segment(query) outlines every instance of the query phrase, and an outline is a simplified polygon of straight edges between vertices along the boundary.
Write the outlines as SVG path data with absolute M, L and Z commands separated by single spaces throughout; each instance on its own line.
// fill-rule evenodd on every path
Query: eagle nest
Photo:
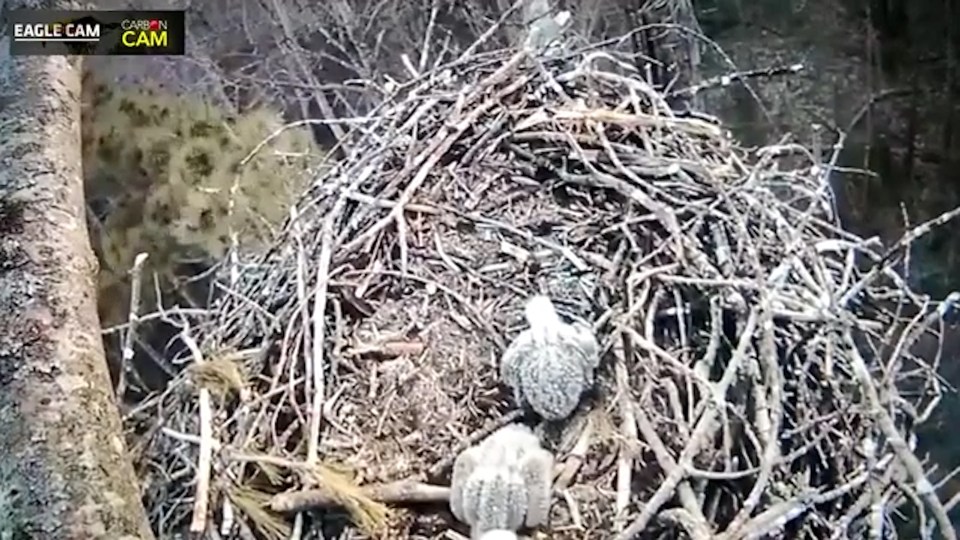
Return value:
M 447 509 L 451 466 L 458 453 L 523 415 L 498 377 L 498 362 L 507 345 L 524 327 L 523 304 L 532 294 L 548 294 L 564 319 L 592 324 L 603 352 L 595 387 L 545 445 L 557 458 L 549 524 L 521 534 L 559 539 L 863 538 L 909 525 L 955 537 L 928 467 L 915 452 L 915 428 L 929 417 L 941 393 L 936 354 L 918 358 L 916 341 L 938 333 L 949 308 L 909 289 L 896 271 L 911 240 L 953 214 L 921 227 L 891 247 L 860 238 L 839 227 L 826 179 L 831 168 L 799 144 L 783 144 L 748 152 L 706 115 L 673 112 L 663 96 L 609 53 L 585 51 L 543 61 L 516 50 L 468 56 L 403 84 L 347 141 L 348 156 L 318 175 L 267 253 L 225 261 L 208 318 L 181 325 L 183 371 L 167 388 L 143 401 L 127 418 L 154 527 L 163 538 L 189 528 L 213 538 L 285 538 L 295 528 L 305 537 L 454 538 L 469 531 Z

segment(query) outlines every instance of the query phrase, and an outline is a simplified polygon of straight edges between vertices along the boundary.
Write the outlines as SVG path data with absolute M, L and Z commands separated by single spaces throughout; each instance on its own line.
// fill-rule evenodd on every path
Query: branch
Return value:
M 449 487 L 408 481 L 402 481 L 394 483 L 369 486 L 362 488 L 365 496 L 377 502 L 392 504 L 408 504 L 439 503 L 448 501 L 450 491 Z M 290 492 L 277 495 L 270 501 L 270 508 L 276 512 L 293 513 L 309 510 L 341 507 L 342 503 L 334 494 L 327 490 L 321 489 L 310 489 L 294 492 Z

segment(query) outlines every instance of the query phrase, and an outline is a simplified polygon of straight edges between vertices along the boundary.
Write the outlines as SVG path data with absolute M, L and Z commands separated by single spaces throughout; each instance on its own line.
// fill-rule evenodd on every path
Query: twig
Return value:
M 677 466 L 667 473 L 667 477 L 644 507 L 639 516 L 621 533 L 616 538 L 620 540 L 630 540 L 644 530 L 649 522 L 656 513 L 667 501 L 692 466 L 693 458 L 701 451 L 702 447 L 717 429 L 716 419 L 726 404 L 725 394 L 736 376 L 741 363 L 746 356 L 750 338 L 753 334 L 757 321 L 758 315 L 757 311 L 752 311 L 744 327 L 740 341 L 721 379 L 717 384 L 708 406 L 694 427 L 690 439 L 677 461 Z M 637 417 L 644 413 L 638 410 Z
M 853 364 L 853 370 L 873 414 L 877 420 L 882 432 L 914 482 L 917 494 L 925 500 L 932 511 L 943 536 L 946 540 L 956 540 L 956 533 L 947 515 L 947 511 L 935 492 L 933 485 L 927 478 L 922 465 L 910 449 L 898 430 L 893 420 L 887 412 L 877 392 L 865 362 L 851 336 L 848 333 L 845 337 L 845 344 L 850 353 Z
M 618 529 L 622 529 L 624 525 L 625 514 L 632 490 L 632 474 L 636 451 L 635 446 L 638 442 L 637 423 L 633 409 L 625 357 L 631 358 L 634 352 L 628 335 L 622 335 L 623 351 L 622 356 L 617 353 L 614 366 L 619 409 L 621 418 L 621 428 L 623 440 L 620 445 L 617 475 L 617 495 L 615 501 L 615 513 Z
M 438 478 L 446 471 L 451 468 L 460 452 L 476 444 L 497 430 L 521 418 L 525 414 L 522 410 L 516 409 L 502 416 L 480 429 L 474 432 L 469 436 L 458 444 L 446 457 L 429 468 L 424 476 L 428 479 L 434 479 Z
M 210 485 L 213 448 L 217 443 L 214 438 L 212 425 L 213 417 L 209 390 L 201 385 L 199 389 L 199 412 L 200 444 L 199 444 L 193 514 L 190 526 L 190 532 L 201 535 L 207 528 L 207 516 L 209 511 L 210 497 Z M 180 332 L 180 338 L 190 351 L 195 365 L 202 365 L 205 361 L 203 354 L 186 327 Z
M 126 391 L 128 370 L 136 369 L 132 364 L 135 355 L 134 344 L 138 324 L 141 320 L 139 314 L 142 286 L 142 266 L 148 257 L 148 253 L 140 253 L 135 256 L 133 265 L 130 271 L 131 279 L 129 310 L 127 327 L 125 331 L 121 354 L 121 364 L 119 368 L 118 379 L 115 390 L 115 395 L 118 401 L 122 401 Z
M 365 496 L 375 501 L 390 504 L 416 504 L 446 502 L 449 498 L 450 487 L 440 486 L 411 481 L 403 481 L 392 484 L 365 486 L 361 489 Z M 341 500 L 329 491 L 320 489 L 311 489 L 275 495 L 270 502 L 270 506 L 274 511 L 288 513 L 330 508 L 336 508 L 342 506 Z

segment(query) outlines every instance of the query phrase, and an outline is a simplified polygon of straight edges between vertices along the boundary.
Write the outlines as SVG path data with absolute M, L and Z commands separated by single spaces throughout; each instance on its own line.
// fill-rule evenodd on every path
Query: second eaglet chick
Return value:
M 465 450 L 455 459 L 451 482 L 450 509 L 457 519 L 471 526 L 471 537 L 475 540 L 507 539 L 506 533 L 525 527 L 533 527 L 546 522 L 551 502 L 553 466 L 554 460 L 551 453 L 541 448 L 538 439 L 528 427 L 518 424 L 511 424 L 496 431 L 478 445 Z
M 561 420 L 568 417 L 576 408 L 584 391 L 594 384 L 594 373 L 599 364 L 599 345 L 591 329 L 581 325 L 572 325 L 562 321 L 548 297 L 540 295 L 530 298 L 525 307 L 525 316 L 530 327 L 520 333 L 507 349 L 502 357 L 500 371 L 503 382 L 512 389 L 515 399 L 520 406 L 526 404 L 545 420 Z

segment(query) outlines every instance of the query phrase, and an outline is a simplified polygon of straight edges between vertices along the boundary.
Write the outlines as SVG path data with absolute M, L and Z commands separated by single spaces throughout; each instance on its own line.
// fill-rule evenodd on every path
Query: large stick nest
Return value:
M 366 487 L 405 480 L 446 486 L 452 456 L 516 414 L 509 394 L 497 383 L 497 362 L 506 345 L 522 328 L 522 302 L 535 291 L 550 294 L 565 317 L 593 323 L 605 351 L 597 388 L 549 445 L 560 465 L 550 527 L 551 538 L 821 538 L 862 537 L 910 517 L 948 528 L 942 507 L 914 450 L 912 430 L 928 416 L 940 393 L 935 363 L 911 356 L 911 342 L 942 324 L 929 300 L 910 291 L 891 269 L 898 256 L 839 228 L 818 157 L 793 144 L 746 152 L 715 121 L 673 113 L 661 94 L 605 53 L 583 53 L 541 63 L 522 53 L 504 52 L 466 58 L 403 85 L 351 139 L 352 154 L 318 177 L 268 254 L 227 265 L 209 321 L 183 330 L 190 370 L 134 413 L 147 501 L 160 535 L 184 528 L 200 497 L 209 501 L 208 531 L 230 520 L 243 537 L 283 537 L 294 516 L 275 494 L 313 487 L 331 494 L 325 504 L 347 507 L 349 537 L 441 538 L 450 527 L 464 533 L 441 502 L 383 513 Z M 335 514 L 330 508 L 307 515 L 330 524 Z M 203 441 L 213 441 L 209 473 L 203 461 Z

